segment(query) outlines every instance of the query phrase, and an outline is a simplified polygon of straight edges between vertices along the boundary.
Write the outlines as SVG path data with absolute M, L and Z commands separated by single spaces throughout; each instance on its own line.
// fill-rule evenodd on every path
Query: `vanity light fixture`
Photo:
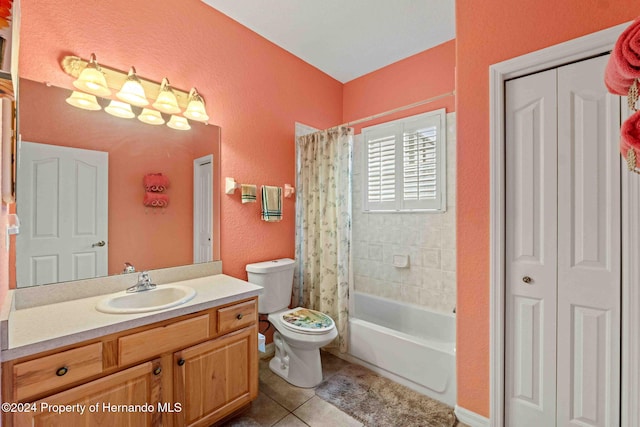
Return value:
M 188 103 L 186 111 L 184 112 L 184 116 L 188 118 L 196 121 L 205 122 L 209 120 L 209 117 L 206 112 L 205 105 L 204 101 L 202 97 L 195 88 L 192 88 L 189 94 Z
M 188 130 L 192 128 L 189 124 L 188 120 L 183 117 L 174 115 L 172 115 L 167 125 L 169 127 L 176 130 Z
M 152 125 L 161 125 L 165 123 L 165 121 L 162 117 L 159 111 L 147 108 L 144 108 L 138 117 L 138 119 L 143 122 Z
M 105 108 L 105 112 L 117 117 L 122 118 L 131 118 L 136 117 L 132 110 L 130 105 L 122 101 L 112 100 L 109 105 Z
M 187 119 L 206 123 L 209 119 L 203 97 L 193 87 L 190 92 L 171 87 L 167 78 L 163 79 L 161 83 L 156 82 L 137 75 L 135 68 L 131 67 L 128 73 L 105 66 L 99 66 L 93 53 L 88 61 L 76 56 L 65 56 L 61 62 L 62 68 L 67 74 L 76 79 L 73 83 L 80 91 L 75 92 L 66 100 L 70 105 L 90 110 L 98 110 L 102 108 L 94 95 L 105 98 L 111 103 L 104 110 L 115 116 L 128 118 L 135 117 L 134 111 L 131 111 L 131 105 L 144 108 L 138 117 L 142 122 L 155 125 L 165 124 L 165 119 L 159 112 L 172 115 L 166 124 L 173 129 L 187 130 L 192 127 Z M 152 102 L 154 110 L 147 106 Z
M 167 78 L 165 77 L 162 81 L 159 93 L 156 100 L 153 105 L 153 107 L 162 112 L 169 114 L 177 114 L 181 112 L 180 108 L 179 108 L 177 99 L 171 87 Z
M 86 66 L 80 73 L 77 79 L 72 83 L 75 87 L 85 92 L 102 97 L 110 96 L 111 92 L 107 85 L 106 79 L 102 71 L 97 62 L 95 54 L 92 53 L 89 62 Z
M 67 103 L 75 107 L 87 110 L 96 111 L 102 108 L 98 103 L 96 97 L 93 95 L 82 92 L 77 91 L 73 91 L 72 93 L 66 100 Z
M 139 107 L 146 107 L 150 102 L 147 100 L 145 92 L 139 78 L 137 77 L 135 68 L 132 66 L 125 81 L 120 90 L 116 95 L 120 100 Z

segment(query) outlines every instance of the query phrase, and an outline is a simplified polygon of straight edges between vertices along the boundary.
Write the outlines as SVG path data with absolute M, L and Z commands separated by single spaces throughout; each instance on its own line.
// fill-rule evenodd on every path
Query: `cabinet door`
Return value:
M 31 404 L 32 412 L 22 412 L 14 414 L 14 426 L 61 427 L 91 427 L 98 426 L 121 427 L 160 426 L 161 422 L 161 415 L 158 411 L 158 404 L 161 398 L 161 373 L 153 373 L 160 365 L 159 361 L 151 361 L 45 398 Z M 65 413 L 59 413 L 63 408 Z
M 182 411 L 176 415 L 176 425 L 181 426 L 208 426 L 246 404 L 258 396 L 257 327 L 253 326 L 211 341 L 174 353 L 174 396 L 176 401 L 182 405 Z

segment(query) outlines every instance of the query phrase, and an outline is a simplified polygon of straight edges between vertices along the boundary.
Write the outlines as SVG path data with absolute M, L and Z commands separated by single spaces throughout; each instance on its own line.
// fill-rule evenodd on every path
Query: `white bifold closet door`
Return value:
M 619 98 L 608 94 L 603 83 L 604 70 L 608 57 L 602 56 L 506 82 L 506 234 L 505 425 L 510 427 L 529 426 L 619 426 L 621 257 L 620 248 L 620 160 L 617 147 L 620 121 Z

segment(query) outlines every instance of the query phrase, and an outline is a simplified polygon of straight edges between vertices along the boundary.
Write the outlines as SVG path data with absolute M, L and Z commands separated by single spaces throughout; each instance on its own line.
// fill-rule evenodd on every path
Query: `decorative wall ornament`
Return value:
M 143 186 L 145 190 L 145 195 L 143 201 L 144 206 L 149 207 L 155 207 L 164 208 L 168 206 L 169 201 L 169 197 L 167 194 L 163 194 L 169 187 L 169 179 L 161 173 L 149 173 L 144 176 L 143 181 Z
M 616 42 L 614 48 L 611 52 L 605 71 L 604 81 L 610 93 L 627 97 L 629 109 L 634 112 L 622 125 L 621 132 L 620 150 L 627 163 L 629 171 L 640 174 L 640 113 L 638 113 L 638 102 L 639 98 L 638 79 L 640 79 L 640 18 L 637 18 L 628 28 L 624 30 Z

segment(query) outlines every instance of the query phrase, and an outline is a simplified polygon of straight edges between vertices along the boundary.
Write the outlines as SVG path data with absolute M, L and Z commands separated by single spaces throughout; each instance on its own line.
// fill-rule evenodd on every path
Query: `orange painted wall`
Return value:
M 490 261 L 489 221 L 490 217 L 489 80 L 488 68 L 492 64 L 550 46 L 631 20 L 640 14 L 640 4 L 635 0 L 568 0 L 564 1 L 542 0 L 525 0 L 514 2 L 495 0 L 456 0 L 457 54 L 456 98 L 458 155 L 457 270 L 458 274 L 457 345 L 458 405 L 484 416 L 489 416 L 489 391 L 490 323 L 489 312 L 490 298 L 489 283 Z
M 125 70 L 134 64 L 140 75 L 159 82 L 166 75 L 175 87 L 187 90 L 194 84 L 206 99 L 210 122 L 222 127 L 221 176 L 234 177 L 238 182 L 282 186 L 295 181 L 294 125 L 296 120 L 320 128 L 336 125 L 342 118 L 342 84 L 198 0 L 159 0 L 151 2 L 138 0 L 88 1 L 61 0 L 53 2 L 23 2 L 19 67 L 21 77 L 39 82 L 48 81 L 57 86 L 70 88 L 72 79 L 61 70 L 60 61 L 65 55 L 72 54 L 86 58 L 94 51 L 99 61 L 109 66 Z M 294 199 L 285 199 L 283 222 L 267 223 L 259 220 L 259 204 L 241 204 L 239 195 L 229 196 L 222 194 L 221 256 L 225 273 L 246 279 L 244 268 L 247 263 L 294 255 Z
M 20 79 L 20 128 L 23 141 L 109 152 L 108 236 L 103 237 L 108 243 L 109 275 L 122 272 L 125 262 L 130 262 L 140 270 L 183 265 L 193 263 L 193 160 L 206 154 L 214 154 L 214 160 L 219 159 L 220 131 L 218 127 L 194 123 L 190 131 L 176 131 L 163 126 L 149 126 L 135 119 L 120 119 L 100 111 L 86 111 L 68 105 L 65 101 L 71 91 L 28 80 Z M 169 207 L 160 209 L 146 208 L 142 203 L 145 192 L 142 183 L 144 174 L 159 172 L 168 177 L 171 186 L 164 192 L 169 196 Z M 20 203 L 18 199 L 18 214 L 20 214 Z
M 392 64 L 348 82 L 344 86 L 343 109 L 343 123 L 367 117 L 453 91 L 455 87 L 455 40 L 451 40 L 440 45 Z M 451 96 L 431 103 L 373 120 L 354 126 L 356 134 L 364 127 L 441 108 L 446 108 L 447 112 L 455 111 L 455 98 Z

